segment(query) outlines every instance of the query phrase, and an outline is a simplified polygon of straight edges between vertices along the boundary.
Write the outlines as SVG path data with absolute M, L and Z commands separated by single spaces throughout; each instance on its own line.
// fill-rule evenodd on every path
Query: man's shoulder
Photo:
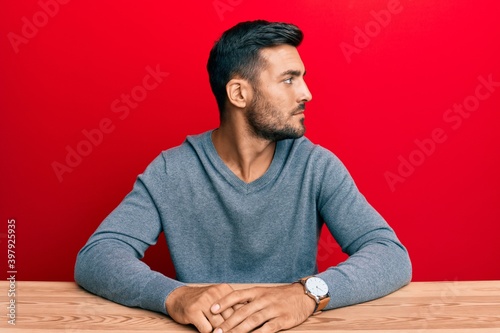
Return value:
M 288 144 L 290 147 L 290 151 L 296 154 L 303 155 L 309 159 L 318 160 L 338 160 L 338 157 L 329 149 L 319 144 L 313 142 L 308 138 L 304 136 L 297 139 L 291 140 Z
M 166 149 L 161 152 L 161 155 L 165 158 L 184 158 L 184 157 L 188 158 L 194 154 L 198 150 L 203 150 L 206 143 L 207 137 L 210 135 L 211 131 L 208 131 L 203 133 L 192 135 L 187 135 L 184 141 L 180 144 Z
M 177 169 L 185 169 L 190 165 L 198 158 L 199 151 L 203 151 L 204 141 L 209 132 L 205 132 L 197 135 L 188 135 L 184 141 L 178 145 L 167 148 L 161 151 L 150 163 L 147 168 L 154 172 L 165 172 L 170 169 L 171 171 Z

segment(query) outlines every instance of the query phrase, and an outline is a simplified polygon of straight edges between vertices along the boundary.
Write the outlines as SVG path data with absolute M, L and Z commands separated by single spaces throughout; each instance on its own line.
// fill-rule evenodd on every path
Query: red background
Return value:
M 1 276 L 7 275 L 7 220 L 16 219 L 16 264 L 18 280 L 72 280 L 74 257 L 101 221 L 129 192 L 136 177 L 160 151 L 180 144 L 186 136 L 217 127 L 219 114 L 210 91 L 205 66 L 210 47 L 223 31 L 240 21 L 258 18 L 292 22 L 303 28 L 305 39 L 299 50 L 308 71 L 307 82 L 314 97 L 306 112 L 307 137 L 336 153 L 348 167 L 362 192 L 390 223 L 410 252 L 414 267 L 414 281 L 443 280 L 500 279 L 500 203 L 499 149 L 500 87 L 480 87 L 479 76 L 500 83 L 500 6 L 497 1 L 447 0 L 307 1 L 219 0 L 166 2 L 162 1 L 62 1 L 56 8 L 54 0 L 4 1 L 0 17 L 0 90 L 1 176 Z M 336 244 L 324 233 L 317 258 L 322 269 L 343 259 Z M 171 276 L 172 269 L 165 254 L 164 239 L 146 253 L 146 262 Z M 66 164 L 67 147 L 84 149 L 86 155 L 58 179 L 52 163 Z M 170 73 L 152 90 L 141 89 L 148 67 Z M 91 131 L 107 118 L 113 131 L 93 137 L 96 144 L 86 147 L 84 130 Z M 449 109 L 465 102 L 475 111 L 450 118 Z M 139 102 L 125 114 L 121 97 L 132 92 Z M 390 18 L 381 14 L 383 26 L 375 21 L 376 12 L 392 9 Z M 440 143 L 430 144 L 434 129 L 441 129 Z M 346 56 L 342 50 L 348 44 L 357 51 Z M 386 177 L 388 172 L 401 178 L 391 184 Z M 117 98 L 122 111 L 115 113 L 112 104 Z M 402 160 L 411 161 L 418 166 L 400 166 Z M 415 140 L 426 142 L 428 148 L 419 148 Z M 475 103 L 476 87 L 483 99 Z M 355 37 L 361 29 L 369 35 Z

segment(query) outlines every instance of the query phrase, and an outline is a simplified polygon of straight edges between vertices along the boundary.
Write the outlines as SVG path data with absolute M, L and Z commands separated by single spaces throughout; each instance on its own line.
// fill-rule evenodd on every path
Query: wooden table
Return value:
M 477 281 L 473 282 L 414 282 L 398 291 L 381 299 L 349 307 L 327 311 L 309 318 L 306 322 L 290 331 L 295 332 L 310 332 L 403 333 L 429 332 L 434 333 L 485 332 L 500 333 L 500 281 Z M 10 286 L 8 281 L 0 281 L 0 332 L 68 332 L 168 332 L 196 332 L 192 327 L 179 325 L 164 315 L 145 310 L 122 306 L 93 295 L 83 290 L 71 282 L 34 282 L 16 281 L 15 286 L 15 326 L 8 324 L 9 303 L 12 298 L 8 296 Z

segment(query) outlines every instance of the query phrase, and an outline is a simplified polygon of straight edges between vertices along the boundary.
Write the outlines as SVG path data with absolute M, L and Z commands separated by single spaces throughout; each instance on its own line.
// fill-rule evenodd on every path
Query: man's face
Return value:
M 291 138 L 298 138 L 304 135 L 305 131 L 304 120 L 305 103 L 313 99 L 304 80 L 305 68 L 296 48 L 289 45 L 281 45 L 261 50 L 261 56 L 264 60 L 264 66 L 257 78 L 257 82 L 254 88 L 254 97 L 247 111 L 247 122 L 254 134 L 263 139 L 274 141 Z

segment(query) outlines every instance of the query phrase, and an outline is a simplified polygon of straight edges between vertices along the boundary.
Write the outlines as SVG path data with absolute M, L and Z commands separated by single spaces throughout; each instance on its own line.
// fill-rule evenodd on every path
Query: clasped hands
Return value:
M 185 286 L 175 289 L 166 300 L 167 311 L 172 319 L 181 324 L 192 324 L 202 333 L 244 333 L 253 331 L 259 333 L 269 333 L 291 328 L 302 323 L 314 312 L 315 302 L 305 294 L 301 284 L 296 283 L 271 287 L 254 287 L 246 289 L 235 290 L 228 284 L 219 284 L 199 287 L 191 286 Z

